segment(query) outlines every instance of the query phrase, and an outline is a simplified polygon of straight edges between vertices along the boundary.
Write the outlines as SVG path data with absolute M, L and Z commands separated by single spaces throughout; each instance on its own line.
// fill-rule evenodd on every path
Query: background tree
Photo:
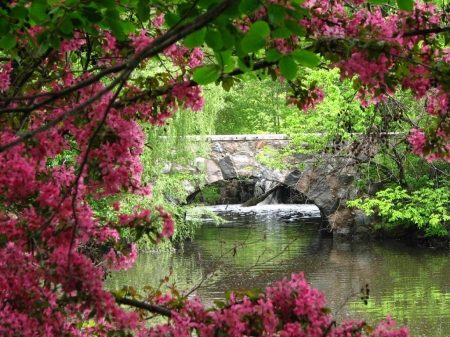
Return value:
M 262 294 L 233 294 L 227 302 L 211 311 L 201 307 L 199 303 L 172 295 L 152 294 L 145 297 L 127 287 L 112 294 L 102 288 L 102 280 L 108 269 L 129 267 L 136 255 L 136 248 L 126 249 L 120 244 L 118 232 L 126 229 L 157 242 L 174 234 L 174 221 L 160 205 L 150 209 L 136 206 L 131 213 L 121 212 L 117 200 L 110 205 L 119 213 L 117 222 L 94 215 L 92 201 L 126 194 L 150 196 L 150 185 L 142 179 L 143 166 L 140 159 L 145 147 L 145 127 L 161 127 L 181 107 L 199 112 L 203 105 L 201 85 L 216 82 L 226 89 L 235 85 L 237 76 L 250 72 L 265 74 L 288 82 L 292 89 L 288 103 L 307 110 L 323 97 L 320 88 L 303 77 L 301 69 L 321 65 L 340 69 L 341 79 L 351 79 L 362 105 L 382 102 L 399 87 L 410 90 L 415 99 L 427 97 L 426 109 L 431 121 L 422 129 L 414 129 L 410 138 L 414 151 L 431 159 L 446 157 L 448 150 L 448 71 L 447 27 L 441 25 L 442 14 L 434 5 L 398 0 L 398 9 L 357 0 L 348 2 L 310 1 L 207 0 L 174 2 L 135 0 L 56 1 L 52 0 L 20 1 L 0 5 L 1 60 L 0 69 L 0 202 L 0 332 L 5 335 L 55 336 L 70 335 L 187 335 L 195 331 L 199 335 L 272 335 L 346 336 L 360 334 L 406 336 L 406 329 L 390 331 L 393 325 L 389 319 L 373 331 L 363 322 L 352 321 L 336 326 L 326 309 L 323 295 L 309 288 L 301 274 L 279 283 Z M 106 251 L 99 261 L 81 248 L 91 241 L 104 245 Z M 149 311 L 170 318 L 169 323 L 150 328 L 144 326 Z M 128 305 L 136 310 L 124 310 L 119 304 Z

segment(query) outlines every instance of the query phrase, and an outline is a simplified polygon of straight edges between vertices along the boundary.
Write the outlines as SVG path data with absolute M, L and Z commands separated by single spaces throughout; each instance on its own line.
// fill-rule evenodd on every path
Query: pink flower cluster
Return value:
M 8 63 L 0 65 L 0 92 L 4 92 L 9 88 L 10 84 L 10 74 L 12 69 L 11 64 L 11 62 L 8 62 Z
M 245 295 L 232 293 L 228 302 L 213 310 L 208 310 L 200 304 L 198 298 L 189 301 L 185 300 L 181 309 L 173 310 L 171 321 L 142 331 L 140 336 L 171 336 L 184 337 L 191 336 L 194 330 L 198 336 L 226 335 L 231 336 L 248 336 L 252 335 L 265 336 L 320 337 L 324 336 L 337 337 L 350 337 L 363 336 L 365 332 L 364 328 L 367 324 L 362 321 L 347 321 L 336 327 L 325 307 L 326 302 L 324 294 L 310 287 L 302 273 L 292 275 L 290 279 L 285 278 L 271 287 L 267 287 L 266 293 L 251 298 Z M 388 337 L 409 337 L 406 327 L 395 329 L 395 322 L 388 317 L 370 336 Z M 164 303 L 169 306 L 174 300 L 170 296 L 164 295 Z

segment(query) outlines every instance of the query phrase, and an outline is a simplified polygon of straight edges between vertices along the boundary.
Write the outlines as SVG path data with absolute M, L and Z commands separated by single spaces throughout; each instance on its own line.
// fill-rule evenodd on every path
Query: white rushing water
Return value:
M 267 217 L 268 216 L 272 216 L 282 221 L 287 222 L 297 221 L 301 219 L 314 219 L 321 218 L 321 214 L 319 209 L 316 205 L 310 204 L 283 204 L 263 205 L 259 205 L 248 207 L 244 207 L 238 203 L 234 205 L 225 205 L 207 206 L 193 209 L 187 216 L 187 219 L 197 218 L 202 210 L 207 210 L 212 212 L 221 216 L 231 214 L 242 216 L 251 215 Z

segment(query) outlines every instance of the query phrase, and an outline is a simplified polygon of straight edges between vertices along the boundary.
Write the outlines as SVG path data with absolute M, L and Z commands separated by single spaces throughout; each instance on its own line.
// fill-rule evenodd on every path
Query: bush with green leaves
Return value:
M 381 221 L 375 227 L 390 230 L 398 228 L 408 228 L 418 229 L 424 232 L 425 236 L 429 237 L 436 236 L 446 236 L 450 227 L 450 196 L 447 186 L 440 187 L 436 187 L 433 183 L 429 183 L 427 187 L 423 187 L 410 192 L 407 190 L 398 186 L 394 188 L 387 188 L 377 193 L 375 197 L 354 200 L 346 202 L 348 206 L 358 208 L 364 211 L 368 215 L 376 214 L 381 217 Z

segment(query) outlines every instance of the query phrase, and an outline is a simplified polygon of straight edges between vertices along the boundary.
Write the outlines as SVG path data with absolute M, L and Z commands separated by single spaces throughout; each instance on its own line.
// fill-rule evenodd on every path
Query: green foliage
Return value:
M 201 192 L 197 195 L 196 196 L 194 200 L 194 203 L 201 203 L 207 205 L 214 205 L 221 201 L 221 196 L 219 192 L 220 188 L 220 187 L 212 185 L 207 185 L 202 188 Z
M 285 115 L 295 112 L 290 107 L 286 106 L 286 99 L 289 88 L 286 83 L 275 82 L 271 80 L 268 73 L 264 74 L 259 74 L 260 80 L 235 82 L 233 87 L 227 91 L 217 87 L 215 89 L 216 94 L 222 96 L 222 103 L 220 109 L 218 110 L 215 124 L 216 134 L 237 134 L 280 133 Z
M 325 95 L 323 102 L 317 105 L 314 110 L 311 110 L 306 113 L 293 108 L 290 114 L 287 114 L 281 131 L 291 136 L 293 145 L 298 152 L 303 153 L 317 153 L 325 150 L 328 144 L 338 136 L 343 141 L 349 141 L 356 137 L 351 133 L 364 132 L 370 127 L 374 114 L 373 107 L 365 109 L 361 107 L 359 102 L 355 100 L 356 93 L 352 86 L 351 81 L 341 81 L 339 72 L 336 68 L 332 70 L 316 69 L 305 70 L 301 78 L 302 81 L 315 84 L 315 86 L 322 89 Z
M 395 188 L 388 188 L 377 193 L 375 198 L 358 199 L 347 202 L 347 206 L 360 208 L 369 215 L 374 214 L 381 216 L 382 220 L 378 227 L 381 228 L 391 229 L 399 227 L 415 227 L 423 230 L 426 236 L 443 236 L 448 234 L 450 215 L 449 209 L 450 205 L 450 196 L 448 193 L 448 187 L 441 187 L 437 188 L 433 184 L 410 192 L 398 186 Z
M 120 201 L 120 212 L 130 214 L 135 211 L 136 207 L 152 209 L 156 206 L 162 206 L 166 212 L 172 214 L 175 222 L 175 232 L 170 242 L 161 243 L 156 246 L 148 236 L 141 236 L 137 242 L 138 250 L 148 251 L 157 249 L 162 250 L 172 248 L 172 242 L 179 242 L 193 235 L 199 222 L 185 222 L 185 210 L 182 205 L 194 187 L 201 187 L 204 182 L 204 172 L 202 167 L 194 167 L 195 159 L 199 157 L 206 158 L 211 147 L 203 135 L 211 132 L 210 114 L 214 115 L 214 98 L 206 106 L 204 111 L 195 113 L 187 110 L 180 110 L 173 117 L 169 119 L 164 127 L 157 127 L 149 125 L 144 126 L 147 145 L 141 157 L 143 168 L 142 181 L 152 185 L 152 195 L 148 197 L 126 194 L 114 199 L 109 198 L 92 201 L 95 216 L 100 219 L 102 223 L 115 220 L 118 214 L 111 206 L 112 201 Z M 122 237 L 134 241 L 139 233 L 134 232 L 128 229 L 122 229 L 120 233 Z M 62 158 L 59 160 L 68 160 L 71 158 Z M 191 137 L 197 135 L 201 138 Z
M 284 159 L 292 154 L 291 148 L 287 147 L 281 150 L 276 149 L 266 146 L 261 152 L 256 155 L 256 159 L 262 164 L 266 166 L 271 169 L 289 169 L 292 165 L 285 163 Z

